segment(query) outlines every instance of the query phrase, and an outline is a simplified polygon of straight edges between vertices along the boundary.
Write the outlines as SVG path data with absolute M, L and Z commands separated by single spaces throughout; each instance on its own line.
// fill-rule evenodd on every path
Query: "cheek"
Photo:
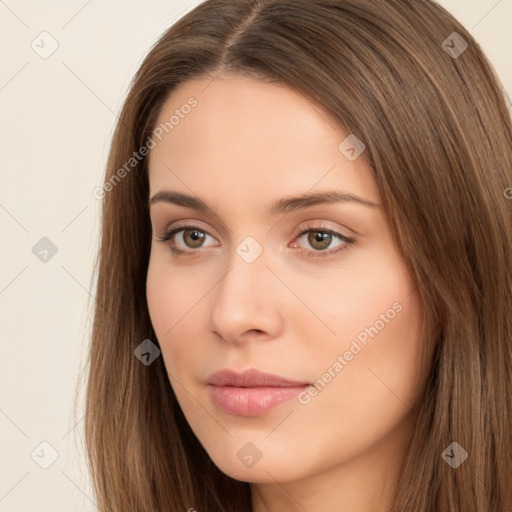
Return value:
M 335 417 L 339 431 L 370 444 L 389 431 L 411 410 L 425 384 L 426 371 L 430 363 L 428 357 L 422 360 L 421 341 L 421 311 L 415 293 L 400 301 L 401 308 L 399 312 L 393 310 L 394 316 L 386 322 L 378 317 L 382 313 L 391 316 L 389 308 L 394 303 L 387 298 L 381 302 L 377 301 L 366 305 L 366 322 L 362 324 L 347 321 L 345 325 L 350 325 L 351 337 L 344 336 L 335 349 L 329 350 L 330 356 L 328 360 L 324 359 L 318 367 L 316 386 L 319 392 L 306 407 L 314 408 L 315 422 L 327 434 L 330 424 Z
M 171 265 L 165 255 L 156 250 L 156 254 L 151 253 L 148 269 L 146 285 L 146 294 L 149 311 L 153 326 L 157 334 L 163 336 L 161 341 L 165 341 L 174 329 L 177 326 L 185 320 L 189 312 L 207 293 L 208 287 L 204 280 L 194 279 L 189 272 L 183 272 Z
M 172 288 L 167 285 L 168 277 L 164 266 L 152 254 L 150 258 L 148 269 L 146 285 L 146 295 L 149 313 L 153 326 L 158 338 L 163 341 L 160 337 L 173 326 L 177 302 L 177 294 L 172 292 Z
M 321 425 L 328 425 L 335 415 L 343 432 L 360 432 L 366 428 L 369 440 L 376 429 L 391 427 L 406 413 L 416 400 L 425 383 L 425 376 L 430 365 L 430 354 L 422 354 L 421 335 L 422 319 L 420 302 L 412 279 L 396 253 L 391 251 L 377 256 L 373 262 L 364 262 L 364 272 L 347 272 L 342 282 L 332 282 L 323 296 L 319 296 L 314 306 L 337 336 L 319 339 L 314 352 L 308 352 L 317 393 L 306 406 L 315 408 L 315 415 Z M 325 296 L 340 297 L 335 301 L 326 301 Z
M 204 311 L 204 299 L 212 286 L 207 279 L 196 279 L 188 272 L 183 272 L 169 264 L 164 255 L 157 254 L 151 256 L 148 268 L 146 287 L 147 303 L 151 321 L 160 345 L 164 362 L 170 377 L 175 376 L 179 379 L 179 374 L 186 374 L 191 365 L 197 363 L 201 349 L 200 345 L 205 336 L 200 334 L 200 330 L 205 324 L 198 321 L 198 314 L 207 315 Z
M 331 331 L 330 342 L 324 346 L 330 354 L 329 346 L 343 351 L 349 348 L 350 341 L 359 335 L 363 343 L 365 337 L 371 340 L 371 335 L 366 331 L 376 324 L 377 332 L 391 332 L 390 325 L 397 326 L 405 316 L 405 304 L 411 300 L 415 286 L 406 267 L 393 248 L 389 241 L 385 240 L 376 247 L 356 253 L 354 257 L 347 257 L 347 263 L 319 277 L 314 275 L 310 280 L 297 276 L 288 278 L 293 285 L 297 295 L 304 298 L 309 308 Z M 311 315 L 299 315 L 298 320 L 304 318 L 311 321 L 312 327 L 324 329 Z M 418 312 L 409 310 L 412 318 Z

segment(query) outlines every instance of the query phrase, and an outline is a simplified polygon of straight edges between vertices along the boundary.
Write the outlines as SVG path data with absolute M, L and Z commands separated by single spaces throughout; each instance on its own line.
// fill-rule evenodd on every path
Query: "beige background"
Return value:
M 93 289 L 91 275 L 99 228 L 99 203 L 91 193 L 101 182 L 112 130 L 130 81 L 146 53 L 164 30 L 200 1 L 180 0 L 125 2 L 108 0 L 38 1 L 0 0 L 0 40 L 3 64 L 0 68 L 0 142 L 1 154 L 0 223 L 2 231 L 0 286 L 1 338 L 0 381 L 0 512 L 82 512 L 95 510 L 89 477 L 80 445 L 83 435 L 83 409 L 72 415 L 74 394 L 88 341 L 90 311 L 86 308 Z M 512 0 L 442 0 L 442 4 L 469 29 L 486 52 L 512 98 Z M 43 263 L 32 251 L 33 246 L 46 236 L 58 250 Z M 39 55 L 52 49 L 52 44 L 59 48 L 45 59 Z

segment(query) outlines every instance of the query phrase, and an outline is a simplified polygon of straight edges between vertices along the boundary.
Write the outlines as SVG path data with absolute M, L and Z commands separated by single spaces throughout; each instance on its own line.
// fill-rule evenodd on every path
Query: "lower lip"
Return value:
M 257 387 L 245 388 L 230 386 L 218 386 L 209 384 L 208 386 L 213 400 L 221 409 L 230 414 L 242 416 L 256 416 L 264 413 L 283 403 L 292 399 L 308 387 L 308 385 L 293 387 Z

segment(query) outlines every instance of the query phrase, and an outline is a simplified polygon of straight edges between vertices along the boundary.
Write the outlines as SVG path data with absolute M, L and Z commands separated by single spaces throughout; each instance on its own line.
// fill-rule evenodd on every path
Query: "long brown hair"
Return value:
M 213 77 L 222 72 L 288 85 L 330 113 L 339 125 L 365 143 L 364 157 L 372 169 L 397 246 L 417 284 L 424 309 L 424 343 L 435 343 L 434 364 L 419 408 L 418 419 L 391 510 L 397 512 L 504 512 L 512 509 L 512 188 L 512 125 L 504 90 L 495 72 L 472 35 L 443 8 L 429 0 L 206 0 L 167 30 L 146 57 L 133 80 L 113 137 L 102 194 L 102 221 L 93 327 L 89 351 L 85 427 L 87 453 L 100 512 L 156 511 L 243 512 L 251 510 L 250 484 L 232 479 L 215 466 L 186 422 L 169 382 L 161 356 L 146 367 L 133 353 L 145 338 L 158 345 L 148 314 L 145 285 L 151 242 L 148 197 L 147 157 L 125 164 L 149 141 L 162 105 L 177 86 L 195 78 Z M 454 470 L 441 455 L 455 441 L 469 454 L 467 460 Z

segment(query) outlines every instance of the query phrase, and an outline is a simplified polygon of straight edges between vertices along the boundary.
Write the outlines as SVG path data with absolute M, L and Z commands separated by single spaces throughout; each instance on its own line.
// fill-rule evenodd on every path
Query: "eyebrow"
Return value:
M 352 194 L 334 190 L 318 193 L 311 193 L 299 196 L 286 197 L 273 202 L 269 209 L 269 214 L 274 215 L 299 210 L 322 204 L 347 203 L 354 203 L 369 207 L 379 207 L 379 204 L 361 198 Z M 204 212 L 213 210 L 205 202 L 197 197 L 173 191 L 163 190 L 156 193 L 150 200 L 149 206 L 161 202 L 173 204 L 193 209 Z

